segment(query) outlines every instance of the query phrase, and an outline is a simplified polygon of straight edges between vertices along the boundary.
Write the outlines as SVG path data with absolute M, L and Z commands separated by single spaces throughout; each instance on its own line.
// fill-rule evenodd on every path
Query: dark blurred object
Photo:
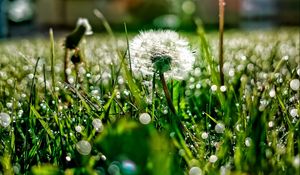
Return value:
M 218 0 L 128 0 L 35 0 L 37 8 L 37 12 L 36 21 L 39 26 L 50 27 L 62 26 L 71 28 L 79 17 L 87 17 L 96 30 L 105 30 L 101 26 L 101 22 L 92 14 L 95 8 L 100 10 L 114 29 L 124 30 L 123 23 L 126 22 L 128 29 L 160 28 L 185 29 L 192 28 L 193 19 L 198 16 L 206 26 L 213 26 L 217 28 L 218 24 Z M 298 0 L 226 0 L 225 11 L 225 26 L 229 27 L 250 26 L 263 26 L 294 25 L 299 25 L 300 20 L 299 11 L 300 5 Z
M 200 17 L 204 24 L 208 25 L 209 26 L 213 26 L 218 27 L 219 15 L 219 1 L 217 0 L 196 0 L 197 10 L 196 14 L 199 18 Z M 239 25 L 240 20 L 240 0 L 225 0 L 225 25 L 234 27 Z
M 277 19 L 280 25 L 300 25 L 300 1 L 298 0 L 277 0 L 277 5 L 279 10 L 277 15 L 278 19 Z
M 0 39 L 2 38 L 6 38 L 8 34 L 8 27 L 6 13 L 7 5 L 7 1 L 5 0 L 0 0 Z
M 97 138 L 94 144 L 98 151 L 106 156 L 106 162 L 97 164 L 102 168 L 107 169 L 109 174 L 138 175 L 136 174 L 151 175 L 183 175 L 182 169 L 180 167 L 180 158 L 171 142 L 170 138 L 161 132 L 158 132 L 153 125 L 144 125 L 131 121 L 125 120 L 123 119 L 113 124 L 112 127 L 106 128 Z

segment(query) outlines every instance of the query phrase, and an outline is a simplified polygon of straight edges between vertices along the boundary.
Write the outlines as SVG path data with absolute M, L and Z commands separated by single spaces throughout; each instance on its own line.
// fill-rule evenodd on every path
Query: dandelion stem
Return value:
M 172 112 L 172 113 L 176 115 L 176 111 L 171 99 L 170 93 L 167 87 L 166 81 L 165 80 L 164 75 L 163 73 L 159 73 L 161 84 L 162 82 L 163 89 L 166 97 L 167 103 L 169 107 Z
M 220 73 L 220 77 L 221 85 L 224 85 L 224 81 L 223 64 L 223 41 L 224 25 L 224 8 L 225 4 L 224 0 L 219 0 L 219 59 Z

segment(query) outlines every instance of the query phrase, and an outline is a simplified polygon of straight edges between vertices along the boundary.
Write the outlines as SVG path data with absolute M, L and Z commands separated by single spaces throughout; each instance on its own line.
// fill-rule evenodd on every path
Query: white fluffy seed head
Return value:
M 149 30 L 151 31 L 142 32 L 131 40 L 129 52 L 131 63 L 132 70 L 135 76 L 152 77 L 158 66 L 153 60 L 153 58 L 167 58 L 162 61 L 163 65 L 166 61 L 169 65 L 165 67 L 163 66 L 166 79 L 174 79 L 181 80 L 186 78 L 193 67 L 195 61 L 195 57 L 190 48 L 187 40 L 179 36 L 179 34 L 173 31 L 167 30 Z
M 78 18 L 77 22 L 77 26 L 79 26 L 83 25 L 84 26 L 86 30 L 85 31 L 85 35 L 92 35 L 93 33 L 91 26 L 89 22 L 86 18 Z

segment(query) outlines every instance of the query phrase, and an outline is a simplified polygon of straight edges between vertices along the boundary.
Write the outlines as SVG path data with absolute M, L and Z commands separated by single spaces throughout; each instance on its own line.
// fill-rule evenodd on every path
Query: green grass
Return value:
M 0 42 L 0 112 L 8 113 L 12 121 L 8 127 L 0 126 L 0 155 L 1 159 L 0 174 L 117 174 L 119 170 L 123 175 L 144 174 L 163 175 L 190 174 L 197 169 L 191 167 L 199 167 L 204 174 L 299 174 L 299 146 L 300 142 L 299 127 L 299 90 L 292 90 L 289 83 L 300 76 L 300 57 L 299 28 L 292 29 L 287 28 L 268 31 L 226 31 L 224 38 L 224 70 L 226 91 L 221 91 L 217 61 L 218 45 L 217 34 L 213 33 L 205 34 L 201 28 L 195 33 L 184 34 L 189 38 L 197 56 L 196 64 L 188 79 L 181 81 L 167 81 L 177 113 L 177 117 L 169 109 L 161 85 L 158 80 L 154 89 L 150 89 L 146 80 L 132 77 L 125 54 L 127 47 L 127 36 L 120 34 L 114 38 L 104 35 L 97 35 L 86 37 L 80 46 L 85 62 L 79 67 L 78 78 L 73 70 L 69 76 L 77 83 L 69 85 L 63 83 L 63 38 L 47 39 L 24 39 Z M 145 126 L 139 122 L 139 115 L 146 112 L 151 115 L 152 122 Z M 99 128 L 95 127 L 94 119 L 100 119 L 104 125 Z M 174 116 L 179 118 L 178 123 L 172 124 Z M 82 139 L 90 144 L 80 145 Z M 215 155 L 218 159 L 214 163 Z

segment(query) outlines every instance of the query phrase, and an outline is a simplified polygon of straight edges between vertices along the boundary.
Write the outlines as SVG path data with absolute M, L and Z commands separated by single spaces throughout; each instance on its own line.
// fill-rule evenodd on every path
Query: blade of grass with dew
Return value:
M 50 52 L 51 68 L 51 74 L 52 82 L 53 92 L 55 92 L 54 87 L 55 89 L 56 84 L 55 86 L 55 77 L 54 66 L 55 62 L 54 64 L 55 55 L 54 42 L 54 37 L 52 28 L 49 29 L 50 43 Z
M 39 121 L 45 130 L 52 139 L 56 139 L 55 138 L 48 124 L 43 120 L 42 119 L 41 115 L 37 112 L 39 111 L 36 111 L 35 107 L 31 105 L 30 108 L 30 109 Z

